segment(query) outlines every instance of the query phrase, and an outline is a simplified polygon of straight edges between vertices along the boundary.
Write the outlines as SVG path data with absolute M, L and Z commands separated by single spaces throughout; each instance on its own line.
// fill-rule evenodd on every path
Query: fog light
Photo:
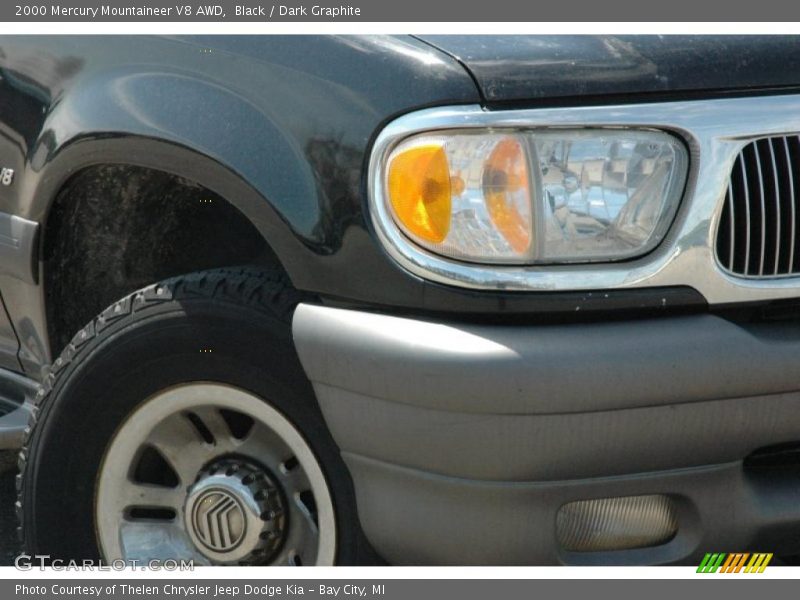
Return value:
M 666 543 L 674 537 L 677 531 L 677 518 L 673 501 L 668 496 L 658 495 L 643 495 L 637 496 L 597 499 L 569 503 L 561 507 L 556 518 L 557 538 L 562 548 L 569 551 L 582 552 L 619 550 L 655 546 Z

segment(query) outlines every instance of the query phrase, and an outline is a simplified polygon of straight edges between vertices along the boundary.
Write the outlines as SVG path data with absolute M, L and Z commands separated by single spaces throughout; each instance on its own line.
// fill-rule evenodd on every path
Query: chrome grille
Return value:
M 800 171 L 797 166 L 800 155 L 800 136 L 782 136 L 762 139 L 749 143 L 737 156 L 731 173 L 717 235 L 716 250 L 719 263 L 732 274 L 753 278 L 765 278 L 785 276 L 800 273 L 800 239 L 797 234 L 800 216 L 797 194 L 800 194 Z

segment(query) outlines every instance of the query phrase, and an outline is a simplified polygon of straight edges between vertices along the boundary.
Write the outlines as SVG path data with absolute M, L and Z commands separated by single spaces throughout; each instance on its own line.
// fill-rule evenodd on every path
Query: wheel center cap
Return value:
M 236 548 L 245 536 L 247 526 L 245 513 L 240 502 L 234 492 L 219 488 L 211 488 L 200 493 L 193 503 L 191 513 L 191 522 L 192 528 L 198 540 L 207 548 L 215 552 L 229 552 Z
M 283 542 L 286 520 L 282 497 L 275 482 L 264 469 L 240 460 L 226 459 L 214 463 L 200 473 L 194 485 L 189 489 L 184 509 L 185 526 L 191 540 L 200 552 L 215 563 L 232 564 L 265 564 L 273 557 Z

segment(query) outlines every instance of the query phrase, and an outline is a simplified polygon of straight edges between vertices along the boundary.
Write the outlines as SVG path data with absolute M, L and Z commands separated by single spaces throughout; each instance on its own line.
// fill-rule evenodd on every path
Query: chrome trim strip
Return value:
M 717 261 L 715 249 L 716 232 L 731 170 L 737 155 L 747 143 L 760 138 L 800 133 L 800 95 L 773 96 L 628 105 L 497 111 L 488 111 L 477 105 L 435 108 L 407 114 L 388 124 L 376 140 L 369 169 L 370 211 L 376 234 L 387 251 L 402 267 L 415 274 L 436 282 L 475 289 L 525 291 L 601 290 L 685 285 L 695 288 L 712 304 L 752 301 L 800 296 L 800 277 L 748 279 L 729 274 Z M 630 127 L 659 129 L 675 133 L 685 140 L 691 150 L 689 180 L 678 216 L 661 245 L 647 256 L 631 261 L 618 263 L 553 266 L 498 266 L 463 263 L 432 254 L 411 243 L 394 225 L 386 207 L 381 185 L 383 160 L 397 143 L 410 135 L 424 131 L 485 127 Z

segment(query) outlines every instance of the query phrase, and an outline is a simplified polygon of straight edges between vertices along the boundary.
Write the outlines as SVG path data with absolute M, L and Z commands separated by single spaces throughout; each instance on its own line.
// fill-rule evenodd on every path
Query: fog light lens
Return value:
M 678 528 L 676 512 L 673 501 L 666 495 L 642 495 L 637 496 L 597 499 L 569 503 L 561 507 L 556 518 L 557 539 L 562 548 L 568 551 L 585 552 L 620 550 L 655 546 L 666 543 L 674 537 Z

